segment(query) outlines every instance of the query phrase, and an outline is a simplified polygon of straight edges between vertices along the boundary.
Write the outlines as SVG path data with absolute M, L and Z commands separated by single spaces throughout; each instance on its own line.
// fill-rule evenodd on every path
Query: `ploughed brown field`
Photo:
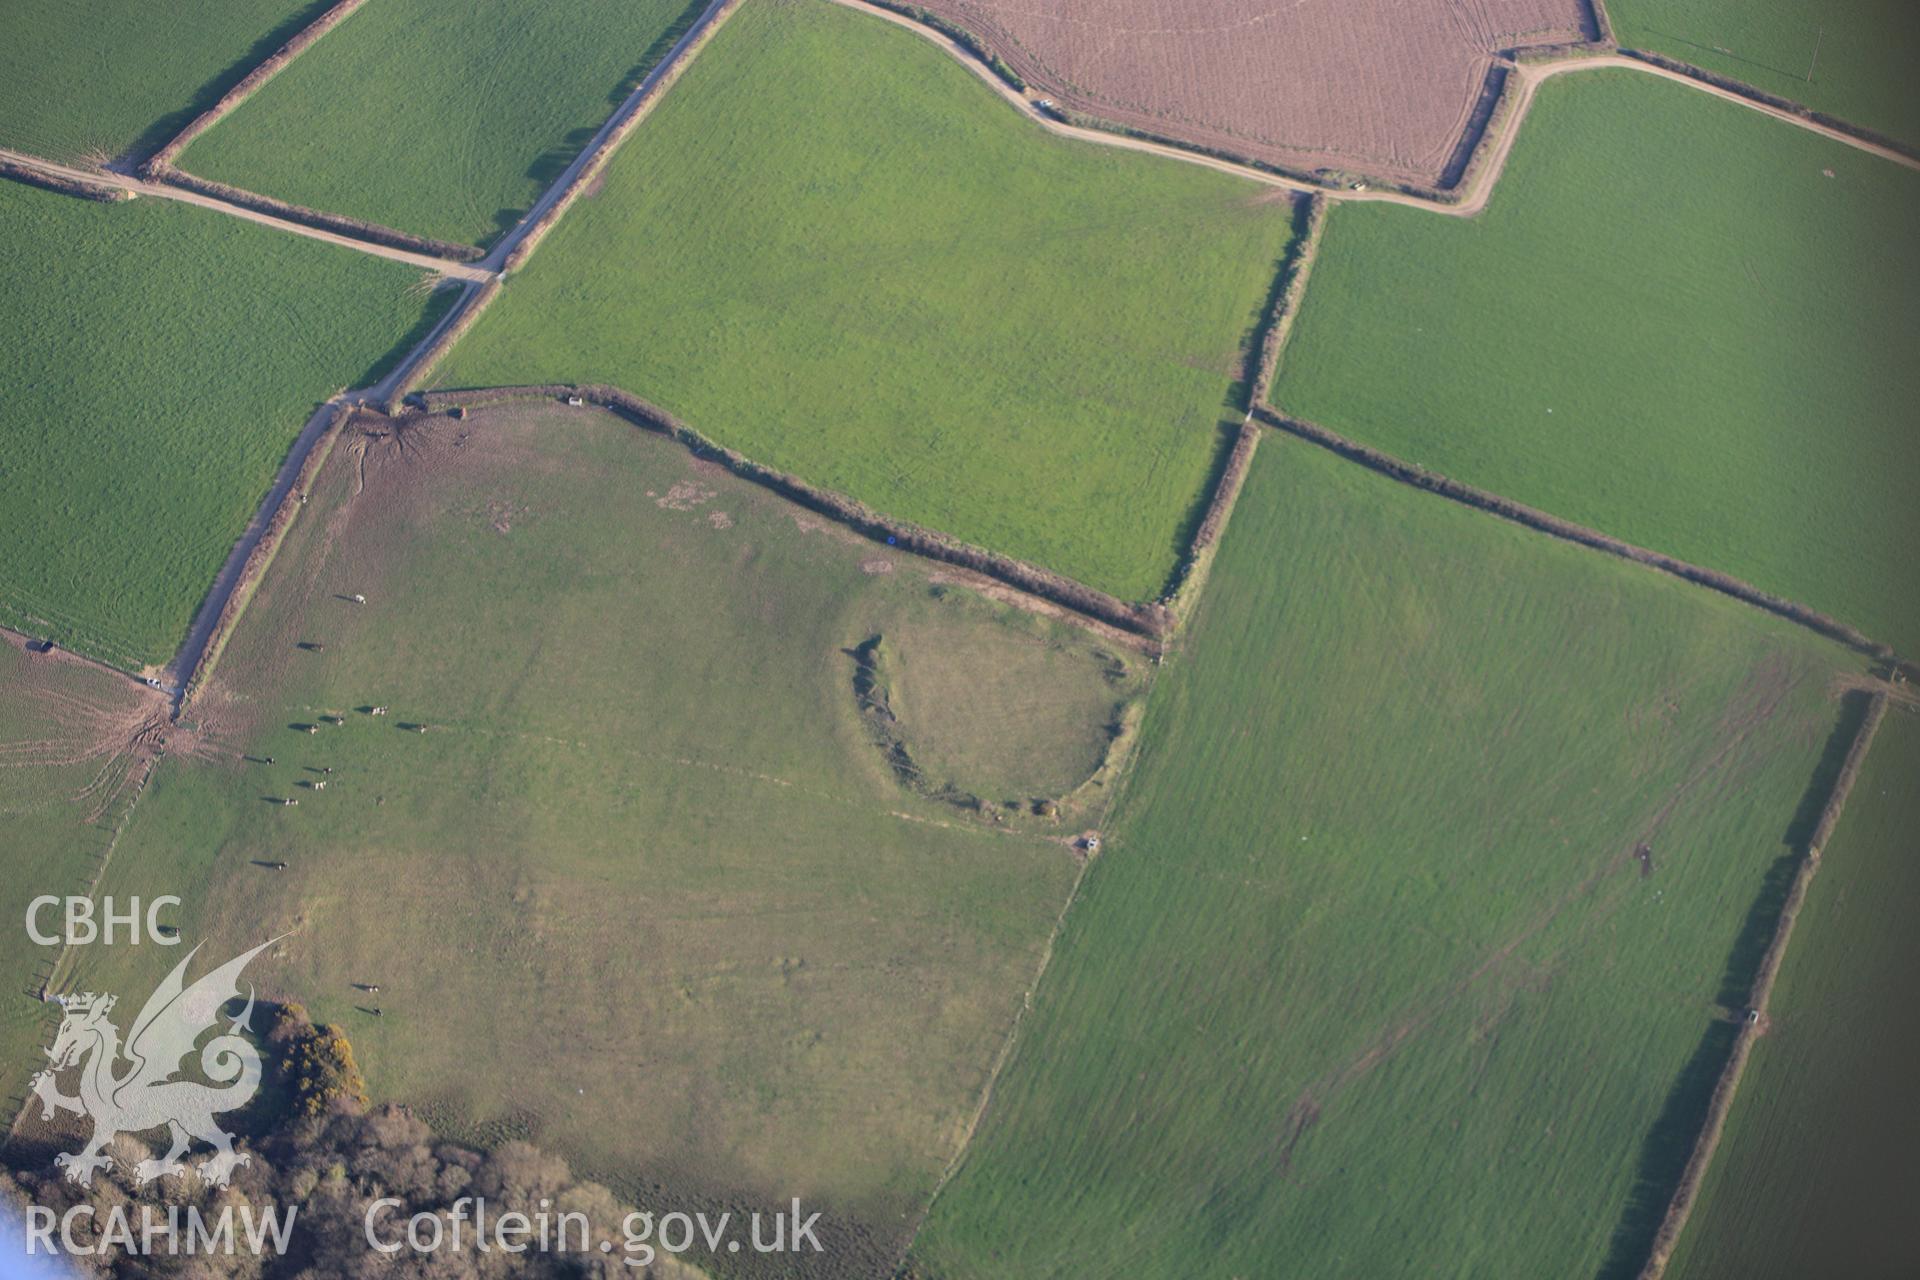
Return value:
M 1444 179 L 1479 104 L 1497 51 L 1591 37 L 1584 0 L 1059 0 L 918 0 L 926 9 L 975 32 L 1039 92 L 1076 111 L 1179 141 L 1294 170 L 1327 169 L 1428 185 Z

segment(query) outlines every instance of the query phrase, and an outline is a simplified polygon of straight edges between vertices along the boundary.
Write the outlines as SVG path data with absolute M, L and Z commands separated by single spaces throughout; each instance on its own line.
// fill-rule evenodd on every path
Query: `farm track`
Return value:
M 1600 68 L 1633 70 L 1678 83 L 1920 172 L 1920 161 L 1903 153 L 1733 91 L 1669 69 L 1612 52 L 1576 53 L 1555 61 L 1513 64 L 1508 76 L 1513 103 L 1482 156 L 1461 181 L 1459 199 L 1438 200 L 1392 190 L 1357 190 L 1318 184 L 1169 144 L 1066 123 L 1037 108 L 1035 100 L 1013 89 L 968 49 L 943 33 L 903 15 L 859 0 L 830 0 L 913 32 L 943 49 L 1030 120 L 1054 135 L 1187 162 L 1294 192 L 1321 195 L 1332 201 L 1393 203 L 1459 217 L 1473 217 L 1485 207 L 1503 170 L 1539 85 L 1561 74 Z
M 380 244 L 302 224 L 217 199 L 187 189 L 108 170 L 63 165 L 22 153 L 0 148 L 0 159 L 77 183 L 115 188 L 135 196 L 149 196 L 198 206 L 297 235 L 423 268 L 452 278 L 479 282 L 490 278 L 493 273 L 482 266 L 456 262 L 426 254 Z
M 740 0 L 713 0 L 673 47 L 609 116 L 577 156 L 508 233 L 480 261 L 470 263 L 416 251 L 310 225 L 175 184 L 114 169 L 69 165 L 0 147 L 0 159 L 74 183 L 179 201 L 317 240 L 420 267 L 448 277 L 481 283 L 504 274 L 517 251 L 530 251 L 529 236 L 537 237 L 566 208 L 586 177 L 619 143 L 709 36 L 717 23 Z M 162 159 L 212 122 L 197 119 L 160 154 Z M 341 5 L 320 20 L 331 27 L 354 6 Z M 209 117 L 238 105 L 224 102 Z
M 1518 65 L 1513 73 L 1516 97 L 1510 120 L 1492 142 L 1492 149 L 1462 184 L 1468 191 L 1457 205 L 1443 206 L 1394 192 L 1344 193 L 1362 199 L 1368 198 L 1453 212 L 1460 216 L 1472 216 L 1484 208 L 1504 168 L 1539 85 L 1558 75 L 1588 69 L 1619 69 L 1637 71 L 1689 87 L 1915 171 L 1920 171 L 1920 161 L 1902 152 L 1803 117 L 1792 112 L 1673 70 L 1616 53 L 1593 53 L 1533 66 Z
M 78 663 L 109 674 L 132 683 L 144 690 L 153 688 L 142 677 L 107 662 L 70 649 L 62 648 L 57 651 L 63 660 Z M 12 642 L 24 647 L 29 644 L 38 643 L 40 638 L 11 628 L 0 626 L 0 637 L 10 638 Z
M 1055 135 L 1198 165 L 1292 192 L 1321 195 L 1331 201 L 1392 203 L 1462 217 L 1476 216 L 1490 199 L 1540 83 L 1573 71 L 1604 68 L 1633 70 L 1678 83 L 1919 172 L 1920 159 L 1682 72 L 1612 52 L 1577 53 L 1556 61 L 1514 65 L 1509 75 L 1513 105 L 1482 158 L 1464 178 L 1458 200 L 1438 200 L 1392 190 L 1355 190 L 1318 184 L 1173 145 L 1065 123 L 1038 109 L 1033 99 L 1011 88 L 969 51 L 948 36 L 909 17 L 857 0 L 830 0 L 913 32 L 938 46 L 1039 127 Z M 477 263 L 458 262 L 304 224 L 182 187 L 112 170 L 67 165 L 0 147 L 0 159 L 70 181 L 190 204 L 305 237 L 416 266 L 456 279 L 484 283 L 517 265 L 549 224 L 561 215 L 586 178 L 623 139 L 659 92 L 684 66 L 736 0 L 713 0 L 675 46 L 603 123 L 588 144 L 511 230 Z

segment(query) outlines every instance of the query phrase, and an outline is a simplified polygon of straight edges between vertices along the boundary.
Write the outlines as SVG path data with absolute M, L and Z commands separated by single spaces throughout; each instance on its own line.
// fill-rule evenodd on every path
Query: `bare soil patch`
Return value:
M 1364 0 L 1339 4 L 1318 0 L 1076 0 L 1046 7 L 1027 0 L 924 0 L 925 9 L 974 31 L 1036 91 L 1073 111 L 1177 141 L 1292 170 L 1359 174 L 1418 184 L 1440 183 L 1480 101 L 1497 53 L 1591 38 L 1589 10 L 1578 0 Z
M 94 822 L 118 800 L 127 784 L 167 743 L 167 700 L 163 694 L 86 660 L 10 632 L 0 631 L 0 831 L 19 814 L 66 808 L 76 822 Z

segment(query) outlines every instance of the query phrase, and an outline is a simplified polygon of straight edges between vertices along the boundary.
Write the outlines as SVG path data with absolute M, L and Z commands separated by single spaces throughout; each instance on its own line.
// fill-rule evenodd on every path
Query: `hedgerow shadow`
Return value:
M 1641 1272 L 1706 1121 L 1710 1100 L 1732 1054 L 1760 967 L 1776 933 L 1793 882 L 1850 751 L 1863 726 L 1872 700 L 1858 690 L 1842 696 L 1837 721 L 1782 841 L 1789 849 L 1769 867 L 1760 889 L 1734 939 L 1716 998 L 1727 1014 L 1710 1022 L 1697 1049 L 1675 1082 L 1641 1148 L 1634 1185 L 1595 1280 L 1630 1280 Z
M 606 96 L 607 105 L 617 110 L 652 72 L 693 25 L 707 5 L 707 0 L 693 0 L 659 36 L 632 67 L 616 81 Z M 604 124 L 605 120 L 590 126 L 583 126 L 569 131 L 563 140 L 541 152 L 528 166 L 525 176 L 537 183 L 543 191 L 557 181 L 592 141 Z M 527 207 L 501 208 L 494 216 L 494 227 L 479 243 L 483 246 L 490 246 L 517 226 L 528 213 Z
M 375 386 L 411 352 L 423 342 L 462 296 L 463 290 L 455 281 L 443 280 L 435 286 L 418 320 L 392 348 L 366 369 L 352 385 L 362 388 Z
M 1224 407 L 1243 416 L 1251 412 L 1256 395 L 1278 352 L 1270 349 L 1283 319 L 1284 300 L 1303 264 L 1303 256 L 1308 251 L 1311 222 L 1311 204 L 1307 198 L 1293 198 L 1290 233 L 1286 249 L 1275 263 L 1268 292 L 1263 300 L 1255 322 L 1244 338 L 1238 375 L 1228 387 L 1223 403 Z
M 1204 521 L 1229 465 L 1240 431 L 1240 423 L 1232 421 L 1218 421 L 1214 426 L 1215 439 L 1206 481 L 1170 535 L 1169 541 L 1173 562 L 1165 577 L 1159 595 L 1163 599 L 1174 591 L 1188 572 L 1188 561 L 1194 540 Z
M 1795 80 L 1808 80 L 1807 74 L 1798 70 L 1789 70 L 1737 54 L 1728 49 L 1703 43 L 1674 34 L 1648 27 L 1648 33 L 1662 40 L 1727 59 L 1763 71 Z
M 255 41 L 243 55 L 197 89 L 183 107 L 152 122 L 116 161 L 123 165 L 136 164 L 148 158 L 188 124 L 212 106 L 259 65 L 332 7 L 333 0 L 313 0 Z

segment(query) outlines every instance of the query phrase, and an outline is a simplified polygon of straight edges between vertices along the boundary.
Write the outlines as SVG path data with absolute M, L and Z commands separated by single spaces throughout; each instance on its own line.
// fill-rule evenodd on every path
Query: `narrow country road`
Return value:
M 0 148 L 0 158 L 61 178 L 128 191 L 132 194 L 170 200 L 202 207 L 304 237 L 412 265 L 456 279 L 483 283 L 495 273 L 480 265 L 457 262 L 376 243 L 298 223 L 181 188 L 111 171 L 63 165 L 35 156 Z

